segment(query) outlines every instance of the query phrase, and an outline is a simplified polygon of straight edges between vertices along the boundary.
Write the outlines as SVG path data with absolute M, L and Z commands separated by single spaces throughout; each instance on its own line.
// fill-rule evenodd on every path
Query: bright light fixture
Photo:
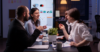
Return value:
M 67 1 L 65 0 L 61 0 L 60 4 L 67 4 Z
M 81 1 L 79 0 L 70 0 L 73 1 Z

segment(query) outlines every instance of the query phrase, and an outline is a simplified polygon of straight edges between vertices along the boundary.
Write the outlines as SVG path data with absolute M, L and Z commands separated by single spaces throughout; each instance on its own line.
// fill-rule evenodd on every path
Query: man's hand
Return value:
M 41 35 L 40 34 L 39 39 L 42 39 L 43 37 L 43 35 Z

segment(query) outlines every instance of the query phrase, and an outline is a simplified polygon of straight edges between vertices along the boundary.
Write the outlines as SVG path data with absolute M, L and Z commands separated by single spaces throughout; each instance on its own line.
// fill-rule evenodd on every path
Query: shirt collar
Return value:
M 77 20 L 72 23 L 69 24 L 72 26 L 74 26 L 75 23 L 77 23 Z
M 23 27 L 24 27 L 24 23 L 18 19 L 17 19 Z
M 70 22 L 67 21 L 66 24 L 69 25 L 70 25 Z

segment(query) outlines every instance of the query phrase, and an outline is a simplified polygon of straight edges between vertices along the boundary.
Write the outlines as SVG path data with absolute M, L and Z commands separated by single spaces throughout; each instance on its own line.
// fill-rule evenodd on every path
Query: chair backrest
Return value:
M 95 15 L 95 18 L 97 26 L 97 32 L 100 32 L 100 15 Z
M 99 40 L 98 47 L 98 51 L 100 52 L 100 42 Z

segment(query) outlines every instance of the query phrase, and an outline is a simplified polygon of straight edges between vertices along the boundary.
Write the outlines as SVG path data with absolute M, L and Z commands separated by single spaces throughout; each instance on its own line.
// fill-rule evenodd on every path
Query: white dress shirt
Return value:
M 24 26 L 24 23 L 18 19 L 15 19 L 19 21 L 19 23 L 24 27 L 22 28 L 26 28 Z
M 68 38 L 70 40 L 71 39 L 76 43 L 78 43 L 84 40 L 91 41 L 93 41 L 93 38 L 89 31 L 87 26 L 83 23 L 78 23 L 77 21 L 73 21 L 75 22 L 71 23 L 71 28 L 72 26 L 71 32 Z M 89 45 L 89 44 L 90 43 L 86 44 Z M 86 46 L 85 44 L 84 46 Z
M 29 34 L 30 35 L 32 35 L 33 34 L 35 29 L 36 29 L 36 27 L 34 23 L 34 21 L 30 20 L 28 20 L 25 24 L 25 28 Z M 38 25 L 39 27 L 39 24 Z

